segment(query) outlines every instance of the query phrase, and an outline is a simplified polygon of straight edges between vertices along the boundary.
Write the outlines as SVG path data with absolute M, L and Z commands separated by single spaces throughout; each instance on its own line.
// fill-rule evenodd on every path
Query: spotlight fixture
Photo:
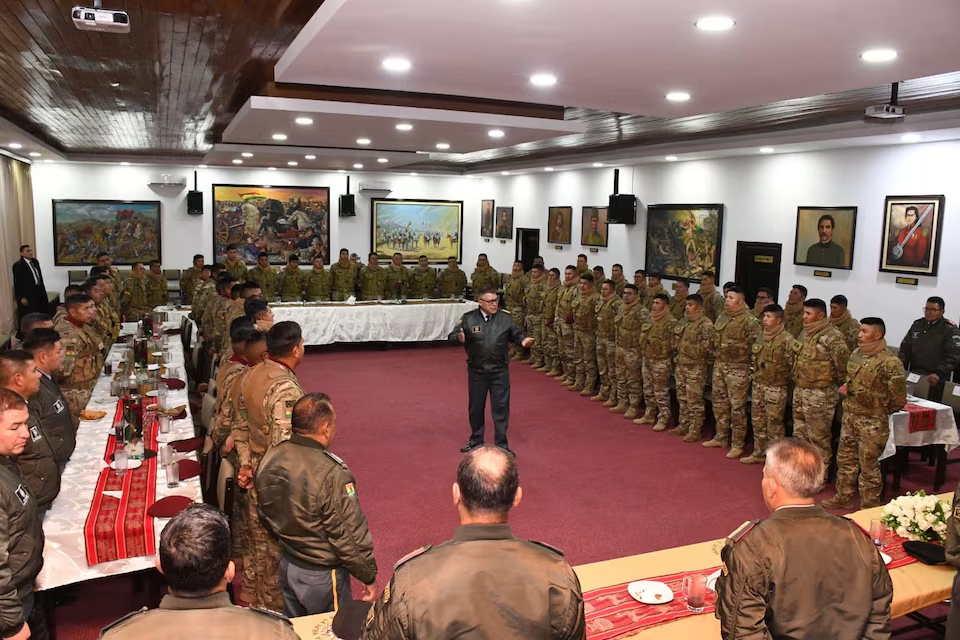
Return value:
M 278 141 L 283 141 L 287 140 L 287 135 L 282 133 L 277 133 L 272 135 L 272 139 Z
M 554 170 L 554 168 L 552 167 L 548 167 L 544 168 L 544 171 L 549 172 L 553 172 Z
M 303 157 L 307 160 L 315 160 L 316 158 L 316 156 L 311 154 L 310 155 L 306 155 Z
M 665 160 L 670 162 L 679 160 L 678 159 L 678 157 L 674 155 L 667 155 L 669 156 L 665 156 Z
M 249 158 L 253 157 L 254 154 L 250 152 L 245 152 L 241 153 L 241 156 L 245 158 Z
M 290 161 L 286 163 L 288 164 L 286 165 L 293 167 L 298 166 L 298 163 L 295 161 Z
M 595 168 L 605 167 L 604 166 L 604 164 L 600 162 L 596 162 L 591 165 Z
M 667 101 L 674 102 L 688 102 L 691 98 L 691 93 L 684 91 L 672 91 L 667 93 L 665 97 Z
M 358 169 L 363 169 L 363 164 L 357 163 L 355 164 L 353 164 L 353 168 Z
M 204 164 L 202 164 L 197 166 L 199 167 L 197 168 L 204 169 L 208 168 L 208 165 Z
M 859 55 L 862 61 L 872 63 L 881 63 L 890 62 L 896 59 L 899 55 L 897 50 L 886 48 L 866 50 Z
M 358 138 L 355 142 L 359 145 L 370 145 L 372 141 L 368 138 Z
M 120 85 L 120 83 L 118 82 L 111 82 L 110 85 L 113 88 L 118 88 Z
M 386 158 L 378 158 L 377 162 L 383 164 L 388 162 L 388 159 Z
M 15 143 L 9 143 L 7 146 L 12 149 L 20 149 L 22 148 L 22 144 L 13 142 Z
M 399 131 L 408 132 L 406 131 L 411 131 L 413 129 L 413 125 L 408 123 L 398 123 L 395 128 Z
M 295 120 L 295 124 L 303 126 L 308 126 L 313 124 L 313 119 L 308 117 L 297 117 Z
M 772 147 L 761 147 L 759 150 L 760 153 L 765 154 L 770 154 L 774 152 L 774 148 Z
M 419 174 L 416 172 L 412 172 L 408 175 L 412 176 L 416 176 Z
M 392 57 L 382 60 L 382 66 L 385 70 L 393 72 L 408 72 L 412 67 L 412 63 L 408 59 L 400 57 Z
M 234 164 L 243 164 L 243 160 L 239 159 L 233 159 L 232 162 Z
M 122 166 L 129 166 L 130 164 L 130 162 L 124 161 L 119 164 Z M 233 161 L 236 162 L 238 161 Z
M 492 138 L 502 138 L 506 135 L 502 130 L 498 129 L 493 129 L 488 131 L 488 136 Z
M 505 176 L 509 176 L 510 174 L 510 172 L 508 171 L 502 171 L 500 175 Z
M 338 174 L 342 174 L 346 172 L 344 169 L 338 169 L 337 172 Z
M 30 152 L 28 155 L 31 157 L 41 157 L 42 154 L 37 152 Z
M 439 143 L 435 145 L 438 150 L 448 150 L 451 146 L 447 143 Z
M 537 87 L 551 87 L 557 84 L 557 79 L 555 75 L 548 73 L 536 73 L 530 77 L 530 83 Z
M 727 31 L 733 28 L 736 23 L 732 18 L 725 16 L 710 16 L 699 19 L 695 22 L 695 26 L 701 30 L 711 32 Z
M 268 171 L 276 171 L 276 167 L 268 167 Z

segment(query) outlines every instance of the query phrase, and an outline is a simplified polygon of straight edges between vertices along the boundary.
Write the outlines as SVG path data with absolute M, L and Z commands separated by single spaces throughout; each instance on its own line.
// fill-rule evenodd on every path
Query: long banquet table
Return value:
M 61 490 L 42 523 L 45 535 L 44 565 L 37 579 L 38 589 L 51 589 L 87 580 L 148 569 L 154 566 L 153 556 L 129 558 L 88 566 L 84 547 L 84 526 L 94 498 L 94 492 L 103 464 L 104 452 L 115 414 L 118 399 L 110 395 L 111 377 L 101 373 L 87 408 L 106 412 L 106 417 L 96 421 L 82 421 L 77 432 L 77 447 L 62 475 Z M 172 406 L 186 405 L 187 418 L 171 421 L 171 439 L 186 439 L 195 436 L 186 390 L 169 390 L 168 401 Z M 156 500 L 173 495 L 183 495 L 201 501 L 200 478 L 181 480 L 177 488 L 167 489 L 165 475 L 161 470 L 157 475 Z M 170 336 L 171 365 L 179 367 L 179 377 L 185 380 L 184 355 L 179 336 Z M 115 364 L 120 359 L 125 344 L 112 346 L 107 361 Z M 160 533 L 167 520 L 157 520 L 155 529 L 158 547 Z M 124 323 L 122 333 L 132 333 L 137 325 Z M 176 459 L 184 459 L 188 455 L 175 453 Z M 179 326 L 168 322 L 164 328 Z

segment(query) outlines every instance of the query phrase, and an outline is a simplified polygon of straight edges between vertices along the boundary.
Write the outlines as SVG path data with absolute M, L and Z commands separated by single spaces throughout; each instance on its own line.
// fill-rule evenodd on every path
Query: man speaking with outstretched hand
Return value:
M 483 443 L 486 397 L 489 392 L 495 431 L 495 445 L 508 451 L 507 438 L 510 399 L 509 356 L 508 349 L 510 342 L 528 349 L 535 341 L 525 336 L 521 328 L 515 324 L 508 311 L 499 311 L 499 299 L 495 290 L 483 288 L 478 295 L 479 308 L 464 314 L 447 338 L 451 343 L 464 345 L 467 355 L 469 400 L 470 441 L 460 451 L 467 452 Z

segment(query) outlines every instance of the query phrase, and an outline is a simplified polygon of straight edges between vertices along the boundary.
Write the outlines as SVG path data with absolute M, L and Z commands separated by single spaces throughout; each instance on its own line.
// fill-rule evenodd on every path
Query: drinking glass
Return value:
M 170 416 L 165 414 L 161 414 L 158 418 L 158 426 L 160 434 L 166 434 L 170 432 L 170 428 L 171 424 L 170 420 Z
M 168 488 L 176 488 L 179 483 L 179 466 L 178 462 L 172 462 L 169 464 L 164 466 L 165 469 Z
M 887 525 L 882 519 L 872 519 L 870 522 L 870 537 L 877 548 L 880 549 L 885 546 L 885 538 L 887 530 Z
M 176 365 L 172 365 L 167 368 L 167 377 L 174 379 L 179 379 L 179 367 Z
M 164 347 L 161 351 L 162 355 L 162 365 L 169 365 L 171 358 L 171 352 L 168 347 Z
M 114 454 L 114 465 L 117 475 L 121 477 L 124 476 L 128 468 L 128 453 L 124 450 L 117 450 Z
M 157 388 L 158 406 L 162 409 L 167 407 L 168 385 L 164 382 L 157 382 Z
M 169 444 L 165 444 L 160 447 L 160 462 L 162 466 L 167 466 L 173 462 L 173 453 L 172 449 Z
M 689 611 L 696 613 L 700 613 L 704 610 L 706 598 L 706 576 L 699 574 L 693 574 L 685 577 L 683 581 L 683 594 L 687 600 L 687 607 Z

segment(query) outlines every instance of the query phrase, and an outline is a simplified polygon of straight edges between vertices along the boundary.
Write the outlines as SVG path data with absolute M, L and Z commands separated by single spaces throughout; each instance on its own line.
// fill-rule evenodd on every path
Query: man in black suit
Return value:
M 506 431 L 508 426 L 510 397 L 509 358 L 508 349 L 510 342 L 528 349 L 534 342 L 533 338 L 528 338 L 513 320 L 508 311 L 499 311 L 499 297 L 493 289 L 482 289 L 478 296 L 479 308 L 464 314 L 448 338 L 449 342 L 463 344 L 467 354 L 469 401 L 470 441 L 460 451 L 465 452 L 483 444 L 486 397 L 489 392 L 495 431 L 495 444 L 508 451 Z
M 12 267 L 15 294 L 17 302 L 18 316 L 18 323 L 27 313 L 47 313 L 49 304 L 41 270 L 39 262 L 34 258 L 33 250 L 30 245 L 24 245 L 20 247 L 20 259 Z

